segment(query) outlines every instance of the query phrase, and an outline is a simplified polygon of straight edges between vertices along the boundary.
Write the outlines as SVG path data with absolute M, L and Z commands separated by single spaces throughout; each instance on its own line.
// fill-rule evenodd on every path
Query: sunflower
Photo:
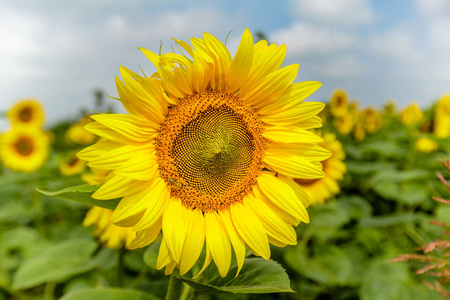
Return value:
M 363 125 L 364 125 L 364 129 L 369 133 L 373 133 L 377 131 L 381 128 L 382 124 L 382 117 L 380 113 L 374 108 L 372 107 L 368 107 L 360 112 L 359 118 Z
M 437 138 L 445 138 L 450 137 L 450 94 L 445 94 L 438 102 L 435 108 L 434 113 L 434 124 L 433 131 Z
M 86 167 L 86 162 L 80 159 L 79 159 L 75 152 L 73 152 L 59 162 L 59 167 L 61 174 L 65 176 L 69 176 L 77 174 L 82 173 Z
M 337 117 L 333 119 L 333 124 L 336 129 L 340 134 L 345 135 L 349 134 L 353 128 L 355 124 L 355 116 L 352 114 L 348 113 L 340 117 Z
M 331 97 L 329 105 L 331 114 L 336 117 L 342 117 L 348 113 L 349 106 L 348 101 L 348 97 L 346 91 L 342 89 L 339 89 L 335 91 Z
M 309 81 L 292 84 L 298 72 L 298 65 L 290 65 L 280 69 L 286 53 L 286 46 L 269 45 L 264 40 L 255 44 L 248 28 L 244 33 L 233 59 L 223 43 L 210 34 L 204 32 L 203 39 L 191 38 L 192 47 L 184 41 L 173 39 L 188 55 L 172 53 L 159 55 L 145 49 L 140 49 L 158 69 L 152 77 L 143 77 L 125 68 L 120 68 L 123 81 L 116 77 L 116 84 L 121 102 L 129 114 L 101 114 L 92 116 L 93 122 L 84 128 L 104 139 L 80 152 L 79 157 L 88 161 L 89 166 L 109 171 L 108 180 L 91 196 L 96 199 L 122 198 L 112 216 L 112 222 L 118 226 L 131 227 L 138 233 L 129 248 L 138 248 L 151 244 L 162 231 L 162 238 L 157 265 L 159 269 L 166 267 L 166 274 L 170 274 L 176 266 L 182 275 L 188 272 L 197 261 L 204 247 L 206 255 L 203 271 L 213 259 L 222 278 L 229 272 L 233 246 L 239 272 L 244 262 L 246 246 L 256 255 L 270 260 L 270 243 L 280 247 L 296 243 L 296 234 L 293 226 L 310 221 L 306 209 L 309 204 L 309 197 L 291 178 L 317 179 L 325 176 L 320 162 L 330 156 L 329 151 L 317 145 L 322 139 L 308 130 L 322 126 L 317 114 L 323 109 L 324 103 L 302 101 L 320 87 L 321 83 Z
M 328 150 L 332 153 L 332 156 L 326 160 L 322 161 L 323 169 L 325 177 L 318 179 L 294 179 L 304 190 L 309 195 L 312 205 L 321 204 L 326 200 L 339 193 L 340 190 L 338 182 L 342 180 L 346 171 L 346 166 L 343 161 L 346 156 L 341 143 L 337 140 L 335 135 L 327 132 L 323 137 L 323 142 L 319 143 L 320 146 Z
M 364 128 L 364 126 L 362 122 L 357 122 L 354 127 L 353 131 L 353 135 L 355 139 L 356 140 L 360 142 L 360 141 L 364 140 L 365 136 L 366 136 L 366 132 Z
M 69 142 L 81 145 L 87 145 L 92 144 L 95 140 L 96 136 L 90 132 L 84 129 L 84 125 L 85 126 L 93 121 L 92 120 L 89 116 L 84 116 L 81 120 L 74 124 L 73 124 L 67 129 L 65 133 L 65 137 Z
M 438 148 L 438 144 L 433 140 L 426 137 L 421 137 L 416 141 L 415 145 L 415 149 L 420 152 L 425 153 L 430 153 L 435 152 Z
M 27 126 L 21 126 L 19 127 L 15 127 L 7 133 L 3 134 L 0 140 L 0 156 L 3 162 L 4 166 L 13 170 L 20 172 L 31 173 L 38 169 L 47 159 L 49 152 L 49 135 L 39 129 Z
M 413 102 L 408 106 L 401 111 L 399 115 L 400 120 L 403 124 L 408 125 L 416 124 L 417 123 L 423 118 L 423 114 L 418 104 L 419 103 Z
M 31 126 L 37 128 L 41 128 L 43 124 L 44 120 L 44 114 L 41 105 L 37 100 L 33 99 L 26 99 L 16 103 L 8 112 L 7 115 L 13 127 L 18 126 Z

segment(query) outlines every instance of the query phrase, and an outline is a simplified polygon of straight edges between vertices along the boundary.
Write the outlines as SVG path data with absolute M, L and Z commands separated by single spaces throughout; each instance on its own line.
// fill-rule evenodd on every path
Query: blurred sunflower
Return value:
M 400 120 L 403 124 L 407 125 L 411 125 L 419 122 L 423 118 L 423 114 L 418 104 L 419 103 L 413 102 L 408 106 L 401 111 L 399 115 Z
M 76 152 L 72 152 L 64 158 L 64 159 L 60 161 L 59 166 L 60 171 L 62 175 L 67 176 L 69 176 L 81 173 L 85 170 L 86 166 L 86 162 L 80 159 L 76 154 Z
M 343 162 L 346 156 L 341 143 L 337 140 L 335 135 L 327 132 L 323 137 L 323 142 L 319 143 L 320 146 L 328 150 L 332 153 L 331 157 L 321 162 L 325 176 L 325 177 L 318 179 L 294 179 L 304 190 L 310 197 L 312 205 L 323 204 L 325 200 L 326 200 L 339 193 L 340 190 L 338 182 L 343 180 L 346 169 L 345 163 Z
M 41 128 L 43 124 L 44 120 L 44 114 L 41 105 L 37 100 L 33 99 L 26 99 L 16 103 L 8 112 L 7 115 L 13 127 L 20 126 L 29 126 L 37 128 Z
M 22 126 L 16 127 L 2 135 L 0 142 L 0 156 L 4 166 L 18 172 L 31 173 L 37 170 L 46 160 L 49 154 L 49 135 L 37 128 L 26 126 Z
M 279 246 L 296 243 L 295 226 L 302 222 L 310 222 L 306 209 L 309 204 L 309 197 L 291 178 L 317 179 L 325 176 L 320 161 L 329 158 L 330 152 L 317 145 L 322 139 L 308 130 L 322 126 L 317 114 L 323 109 L 323 103 L 301 101 L 320 87 L 319 82 L 303 82 L 292 84 L 298 72 L 298 65 L 290 65 L 280 69 L 286 53 L 286 46 L 269 45 L 263 40 L 255 44 L 249 30 L 245 30 L 233 60 L 225 45 L 212 35 L 204 32 L 203 39 L 191 38 L 192 47 L 180 40 L 173 39 L 191 58 L 173 53 L 158 55 L 145 49 L 141 49 L 158 70 L 152 78 L 143 77 L 125 68 L 121 68 L 123 81 L 115 77 L 120 100 L 130 115 L 114 114 L 103 114 L 91 116 L 96 121 L 86 126 L 87 130 L 105 139 L 80 152 L 79 157 L 88 161 L 89 166 L 111 171 L 107 181 L 92 196 L 97 199 L 123 198 L 112 215 L 113 224 L 132 228 L 138 234 L 129 247 L 136 248 L 146 246 L 155 240 L 162 230 L 163 237 L 157 263 L 158 268 L 166 267 L 166 274 L 170 274 L 176 266 L 182 275 L 189 271 L 198 259 L 205 244 L 206 257 L 202 271 L 214 260 L 221 276 L 227 275 L 231 262 L 231 244 L 236 255 L 239 273 L 245 259 L 246 245 L 255 254 L 268 260 L 270 256 L 269 243 Z
M 430 153 L 435 152 L 438 148 L 438 144 L 436 143 L 437 142 L 426 137 L 421 137 L 416 141 L 415 145 L 415 149 L 420 152 L 426 153 Z
M 340 134 L 345 135 L 349 134 L 353 128 L 355 123 L 355 116 L 349 113 L 348 113 L 344 115 L 343 116 L 334 118 L 333 120 L 333 124 L 336 129 Z
M 132 227 L 122 227 L 114 225 L 111 221 L 111 217 L 113 213 L 113 210 L 108 209 L 96 206 L 93 206 L 87 213 L 83 221 L 83 226 L 87 227 L 94 224 L 95 230 L 93 234 L 98 237 L 100 242 L 110 249 L 116 249 L 124 246 L 128 248 L 135 237 L 136 233 L 132 231 Z
M 436 137 L 441 138 L 445 138 L 450 137 L 450 94 L 445 94 L 447 95 L 443 95 L 436 105 L 434 112 L 434 124 L 433 131 Z
M 88 116 L 84 116 L 83 118 L 76 123 L 71 125 L 66 131 L 65 134 L 66 141 L 67 140 L 73 143 L 81 145 L 87 145 L 92 144 L 95 140 L 96 136 L 92 133 L 83 128 L 83 127 L 92 122 L 92 119 Z
M 347 114 L 349 106 L 348 101 L 348 97 L 346 91 L 342 89 L 339 89 L 335 91 L 331 97 L 329 105 L 331 114 L 336 117 L 341 117 Z
M 363 123 L 359 122 L 357 122 L 354 127 L 353 135 L 355 139 L 355 140 L 360 141 L 364 140 L 364 139 L 366 135 L 366 131 L 365 131 Z
M 364 129 L 369 133 L 373 133 L 377 131 L 381 128 L 382 124 L 382 117 L 380 113 L 374 108 L 372 107 L 368 107 L 360 112 L 359 118 L 364 125 Z

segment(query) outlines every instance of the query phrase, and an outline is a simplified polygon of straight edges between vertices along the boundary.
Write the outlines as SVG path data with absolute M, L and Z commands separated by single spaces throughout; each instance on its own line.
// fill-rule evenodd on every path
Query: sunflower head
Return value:
M 81 120 L 74 124 L 73 124 L 66 130 L 65 135 L 66 140 L 72 143 L 74 143 L 80 145 L 87 145 L 91 144 L 95 141 L 96 137 L 95 135 L 88 131 L 84 129 L 84 125 L 85 126 L 93 121 L 92 120 L 89 116 L 84 116 Z
M 423 114 L 418 104 L 419 103 L 413 102 L 408 106 L 401 111 L 399 115 L 400 120 L 403 124 L 408 125 L 412 125 L 418 123 L 423 118 Z
M 38 169 L 47 159 L 49 152 L 49 137 L 47 133 L 33 127 L 25 126 L 18 127 L 15 127 L 7 133 L 3 134 L 0 140 L 0 158 L 2 159 L 4 166 L 11 169 L 19 172 L 30 173 Z
M 325 176 L 325 177 L 318 179 L 295 179 L 296 183 L 300 185 L 309 196 L 311 200 L 312 205 L 322 204 L 328 199 L 339 193 L 340 190 L 339 185 L 339 181 L 342 181 L 346 172 L 346 164 L 343 162 L 346 156 L 342 145 L 339 140 L 337 140 L 335 135 L 330 133 L 325 133 L 323 136 L 323 141 L 319 145 L 332 153 L 331 157 L 321 162 Z
M 369 133 L 373 133 L 377 131 L 381 128 L 382 124 L 382 117 L 380 113 L 374 108 L 372 107 L 368 107 L 360 112 L 360 116 L 359 117 L 361 121 L 364 125 L 364 129 Z
M 33 99 L 25 99 L 18 102 L 8 111 L 7 115 L 13 127 L 20 126 L 29 126 L 37 128 L 41 128 L 43 124 L 44 120 L 44 115 L 43 110 L 41 104 L 37 100 Z
M 105 170 L 108 174 L 104 183 L 92 196 L 97 199 L 122 198 L 111 219 L 114 224 L 132 228 L 137 234 L 129 248 L 138 248 L 150 244 L 163 232 L 157 266 L 170 274 L 176 266 L 182 275 L 190 270 L 204 249 L 206 256 L 203 271 L 213 259 L 222 277 L 229 271 L 233 248 L 240 272 L 243 263 L 247 246 L 255 255 L 270 259 L 269 242 L 279 247 L 297 243 L 294 227 L 301 222 L 310 222 L 305 208 L 309 205 L 309 197 L 292 178 L 316 179 L 325 176 L 320 162 L 330 157 L 330 152 L 317 144 L 323 140 L 308 129 L 321 127 L 321 120 L 317 115 L 324 107 L 324 103 L 302 102 L 322 85 L 314 81 L 293 83 L 298 71 L 298 65 L 290 65 L 280 69 L 286 53 L 286 46 L 268 45 L 265 40 L 254 44 L 250 31 L 245 30 L 234 59 L 224 44 L 211 34 L 205 33 L 202 38 L 191 38 L 191 45 L 183 41 L 173 39 L 186 54 L 170 53 L 159 55 L 145 49 L 141 49 L 158 70 L 153 77 L 143 77 L 125 68 L 121 68 L 122 79 L 115 78 L 120 100 L 129 114 L 101 114 L 92 116 L 94 122 L 86 126 L 87 130 L 104 139 L 78 153 L 91 167 Z
M 60 171 L 62 175 L 67 176 L 69 176 L 82 173 L 86 167 L 86 162 L 80 159 L 76 154 L 76 152 L 70 152 L 66 157 L 60 161 L 59 166 Z
M 415 147 L 416 150 L 423 153 L 431 153 L 436 151 L 437 149 L 438 151 L 438 144 L 433 140 L 429 138 L 425 137 L 420 137 L 420 138 L 416 140 Z
M 348 96 L 346 91 L 342 89 L 338 89 L 332 94 L 329 105 L 331 114 L 336 117 L 341 117 L 347 114 L 349 109 Z
M 450 136 L 450 95 L 445 93 L 436 105 L 434 112 L 434 120 L 433 131 L 436 137 L 441 138 L 446 138 Z
M 349 113 L 346 114 L 340 117 L 335 117 L 333 120 L 333 124 L 336 129 L 340 134 L 345 135 L 349 134 L 353 128 L 355 124 L 356 118 L 355 116 Z

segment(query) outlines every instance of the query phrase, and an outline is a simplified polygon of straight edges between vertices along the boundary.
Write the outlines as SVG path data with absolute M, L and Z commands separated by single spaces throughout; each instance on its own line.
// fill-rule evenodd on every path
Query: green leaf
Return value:
M 422 216 L 416 214 L 404 213 L 400 213 L 402 214 L 390 215 L 385 215 L 376 217 L 368 218 L 361 220 L 360 225 L 364 227 L 385 227 L 397 225 L 402 224 L 407 224 L 412 223 L 422 218 Z
M 121 199 L 105 200 L 96 200 L 90 197 L 99 187 L 86 184 L 70 187 L 57 191 L 47 191 L 36 189 L 36 190 L 44 195 L 60 199 L 69 200 L 89 205 L 90 206 L 98 206 L 109 209 L 113 209 L 117 206 Z
M 73 239 L 56 244 L 47 248 L 35 256 L 24 262 L 18 269 L 13 278 L 13 289 L 17 290 L 31 288 L 47 282 L 61 282 L 74 275 L 85 272 L 95 267 L 95 263 L 91 263 L 91 257 L 98 244 L 91 239 Z
M 353 285 L 358 283 L 359 278 L 355 272 L 356 267 L 360 267 L 362 259 L 355 260 L 362 256 L 361 251 L 354 247 L 350 248 L 344 247 L 338 247 L 331 244 L 320 244 L 311 249 L 307 249 L 302 245 L 288 248 L 285 253 L 285 259 L 288 265 L 293 269 L 304 276 L 326 286 L 341 285 Z M 314 252 L 308 255 L 308 250 Z
M 237 269 L 236 265 L 231 267 L 228 274 L 225 278 L 220 277 L 218 272 L 214 265 L 209 266 L 202 275 L 195 279 L 191 279 L 191 276 L 186 275 L 180 276 L 175 272 L 173 274 L 182 280 L 198 291 L 213 293 L 221 292 L 240 293 L 268 293 L 293 292 L 290 287 L 290 282 L 288 276 L 283 268 L 277 263 L 273 261 L 267 261 L 261 258 L 250 258 L 245 260 L 244 265 L 239 275 L 235 277 Z
M 77 290 L 70 292 L 62 297 L 60 300 L 96 300 L 100 299 L 115 300 L 157 300 L 160 299 L 150 294 L 135 290 L 128 290 L 117 288 L 108 288 L 106 289 L 93 289 Z
M 157 264 L 157 260 L 159 252 L 161 241 L 157 241 L 155 242 L 154 242 L 149 246 L 147 248 L 144 253 L 144 254 L 143 258 L 145 263 L 150 267 L 154 269 L 156 269 Z

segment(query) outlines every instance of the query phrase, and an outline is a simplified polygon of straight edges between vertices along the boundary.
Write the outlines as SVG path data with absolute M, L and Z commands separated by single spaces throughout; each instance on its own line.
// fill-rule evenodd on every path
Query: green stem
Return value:
M 121 247 L 118 251 L 117 263 L 117 267 L 116 282 L 119 287 L 123 286 L 123 282 L 124 264 L 124 257 L 125 251 L 126 251 L 124 247 Z
M 144 278 L 145 278 L 145 276 L 148 272 L 150 269 L 147 265 L 143 267 L 134 281 L 131 283 L 130 288 L 131 289 L 136 289 Z
M 183 282 L 183 287 L 181 295 L 179 299 L 182 300 L 186 300 L 191 298 L 188 297 L 191 291 L 191 287 L 188 284 L 184 283 Z
M 170 275 L 169 284 L 165 300 L 179 300 L 180 298 L 182 283 L 182 281 L 178 279 L 173 275 Z
M 46 283 L 44 291 L 44 299 L 47 300 L 53 300 L 54 298 L 54 293 L 56 286 L 57 285 L 53 282 L 49 282 L 47 283 Z

